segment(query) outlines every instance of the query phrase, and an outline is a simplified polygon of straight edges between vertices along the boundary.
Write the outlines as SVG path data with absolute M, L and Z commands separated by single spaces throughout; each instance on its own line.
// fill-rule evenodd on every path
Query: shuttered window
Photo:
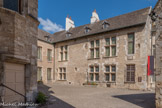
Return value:
M 135 65 L 127 65 L 126 81 L 128 82 L 135 82 Z

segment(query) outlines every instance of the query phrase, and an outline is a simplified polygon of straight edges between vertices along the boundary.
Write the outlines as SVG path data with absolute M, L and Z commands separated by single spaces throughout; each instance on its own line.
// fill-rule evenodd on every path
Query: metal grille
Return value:
M 19 2 L 18 1 L 20 0 L 3 0 L 3 4 L 4 2 L 3 7 L 5 8 L 13 10 L 18 12 L 18 6 Z

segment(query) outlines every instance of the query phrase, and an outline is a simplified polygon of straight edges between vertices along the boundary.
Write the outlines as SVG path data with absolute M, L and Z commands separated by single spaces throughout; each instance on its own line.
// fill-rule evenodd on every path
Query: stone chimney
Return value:
M 96 9 L 92 12 L 91 23 L 91 24 L 96 22 L 100 21 L 99 17 L 96 11 Z
M 66 19 L 66 26 L 65 24 L 66 28 L 66 32 L 67 31 L 71 28 L 74 28 L 75 27 L 74 22 L 71 18 L 72 17 L 67 16 Z

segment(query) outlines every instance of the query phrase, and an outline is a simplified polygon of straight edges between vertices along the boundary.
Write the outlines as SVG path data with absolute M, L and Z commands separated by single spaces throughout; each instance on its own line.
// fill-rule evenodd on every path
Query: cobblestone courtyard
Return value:
M 129 90 L 125 89 L 121 89 L 105 88 L 85 87 L 80 86 L 62 85 L 58 85 L 54 84 L 52 85 L 39 85 L 39 90 L 42 91 L 48 95 L 49 95 L 50 99 L 49 97 L 50 103 L 49 101 L 48 105 L 41 107 L 44 108 L 155 108 L 154 101 L 154 92 L 148 91 Z

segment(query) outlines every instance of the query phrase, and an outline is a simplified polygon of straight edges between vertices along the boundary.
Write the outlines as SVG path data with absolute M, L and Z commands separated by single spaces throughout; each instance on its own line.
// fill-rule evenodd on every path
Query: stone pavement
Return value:
M 46 103 L 49 105 L 45 105 L 41 107 L 43 108 L 155 108 L 155 98 L 154 100 L 155 95 L 154 92 L 148 91 L 129 90 L 125 89 L 104 88 L 86 87 L 80 86 L 64 85 L 49 84 L 51 85 L 39 85 L 39 90 L 43 91 L 47 96 L 48 94 L 50 98 L 49 99 L 50 102 Z

